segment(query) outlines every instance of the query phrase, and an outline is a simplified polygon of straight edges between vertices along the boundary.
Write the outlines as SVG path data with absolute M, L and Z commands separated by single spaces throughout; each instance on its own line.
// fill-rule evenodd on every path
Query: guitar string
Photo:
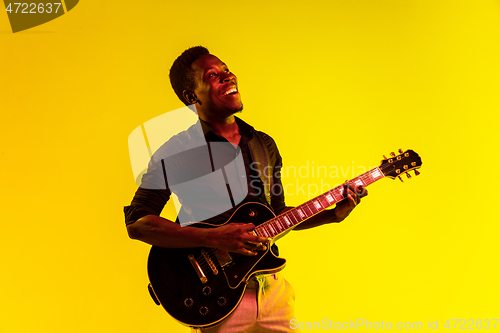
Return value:
M 279 215 L 255 227 L 258 229 L 264 229 L 267 233 L 271 233 L 273 237 L 284 231 L 289 229 L 290 227 L 285 227 L 283 230 L 284 224 L 278 220 L 279 218 L 285 216 L 290 219 L 290 214 L 298 223 L 293 223 L 292 221 L 293 226 L 305 220 L 313 215 L 320 212 L 342 200 L 339 200 L 326 207 L 322 204 L 320 199 L 318 199 L 322 207 L 321 209 L 316 208 L 316 207 L 312 201 L 327 194 L 335 191 L 339 192 L 339 190 L 344 185 L 340 185 L 298 206 L 294 210 L 299 208 L 304 212 L 305 216 L 301 221 L 295 212 L 288 212 L 282 215 Z M 377 179 L 374 178 L 370 173 L 376 169 L 373 169 L 350 180 L 349 182 L 355 181 L 358 179 L 365 180 L 362 182 L 368 186 L 380 179 L 387 177 L 387 176 Z M 206 260 L 202 254 L 195 259 L 198 261 L 202 261 L 201 268 L 204 269 L 211 268 L 211 265 Z M 392 167 L 389 163 L 387 165 L 378 167 L 381 172 L 385 175 L 385 171 Z M 219 249 L 209 249 L 206 255 L 213 255 L 218 260 L 217 254 L 213 251 Z M 309 217 L 302 207 L 305 207 L 312 213 Z M 271 227 L 271 223 L 279 224 L 279 229 Z M 316 213 L 310 208 L 311 203 L 316 210 Z M 412 168 L 409 170 L 405 170 L 404 173 L 417 168 Z M 264 228 L 269 226 L 271 228 L 265 229 Z M 213 262 L 212 258 L 209 259 Z M 275 233 L 277 229 L 278 233 Z M 283 229 L 281 232 L 280 229 Z

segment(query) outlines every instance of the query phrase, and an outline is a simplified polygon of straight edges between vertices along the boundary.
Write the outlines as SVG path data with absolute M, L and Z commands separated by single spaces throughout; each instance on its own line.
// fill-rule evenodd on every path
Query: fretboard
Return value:
M 255 228 L 255 231 L 259 236 L 272 238 L 280 234 L 328 208 L 340 201 L 344 199 L 344 185 L 340 185 L 294 208 L 289 210 L 262 224 Z M 349 181 L 357 186 L 361 185 L 368 186 L 376 181 L 385 177 L 384 175 L 378 167 L 373 169 L 356 177 Z

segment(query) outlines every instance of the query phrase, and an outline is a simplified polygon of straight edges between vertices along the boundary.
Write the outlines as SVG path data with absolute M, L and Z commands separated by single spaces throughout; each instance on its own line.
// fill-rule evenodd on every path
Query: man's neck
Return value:
M 239 144 L 240 139 L 241 137 L 238 126 L 235 119 L 234 115 L 229 116 L 229 117 L 221 119 L 202 119 L 209 124 L 213 131 L 217 134 L 225 138 L 230 142 L 235 145 Z

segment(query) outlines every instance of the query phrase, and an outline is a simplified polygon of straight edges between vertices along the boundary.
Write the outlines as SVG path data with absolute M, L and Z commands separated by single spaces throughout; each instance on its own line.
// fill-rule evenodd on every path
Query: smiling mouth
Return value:
M 223 96 L 233 95 L 234 94 L 238 93 L 238 91 L 236 87 L 232 87 L 234 88 L 231 88 L 225 92 L 224 91 Z

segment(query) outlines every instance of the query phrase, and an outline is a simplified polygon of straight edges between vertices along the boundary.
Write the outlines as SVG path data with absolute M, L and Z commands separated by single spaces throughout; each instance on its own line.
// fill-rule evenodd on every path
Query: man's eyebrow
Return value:
M 210 67 L 206 69 L 204 73 L 205 75 L 208 71 L 212 70 L 216 70 L 218 68 L 214 67 Z M 222 68 L 224 65 L 227 69 L 229 67 L 224 63 L 222 63 Z

